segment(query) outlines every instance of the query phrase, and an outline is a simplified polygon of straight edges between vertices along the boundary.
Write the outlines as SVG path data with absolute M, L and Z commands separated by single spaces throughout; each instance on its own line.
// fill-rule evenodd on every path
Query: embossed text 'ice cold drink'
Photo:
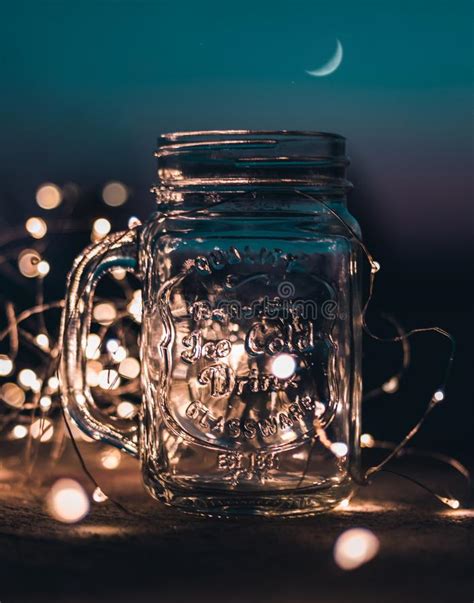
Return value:
M 346 194 L 351 185 L 346 179 L 345 139 L 325 133 L 229 131 L 168 134 L 160 137 L 158 151 L 157 211 L 138 229 L 111 235 L 83 253 L 71 274 L 65 313 L 61 375 L 64 403 L 73 420 L 91 436 L 117 446 L 140 458 L 144 481 L 149 492 L 159 500 L 184 510 L 217 515 L 246 514 L 279 515 L 305 514 L 329 509 L 351 495 L 358 470 L 361 381 L 360 369 L 361 351 L 360 250 L 346 225 L 359 234 L 359 226 L 346 208 Z M 143 284 L 143 312 L 141 346 L 143 405 L 137 421 L 111 422 L 97 412 L 84 377 L 84 353 L 93 291 L 99 276 L 117 265 L 135 272 Z

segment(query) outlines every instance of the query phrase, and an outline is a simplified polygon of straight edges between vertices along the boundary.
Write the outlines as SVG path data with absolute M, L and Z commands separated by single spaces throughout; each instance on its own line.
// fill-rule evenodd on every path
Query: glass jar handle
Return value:
M 116 419 L 108 418 L 98 409 L 86 380 L 86 356 L 85 351 L 91 323 L 91 312 L 95 288 L 101 277 L 117 267 L 136 272 L 138 261 L 138 229 L 110 234 L 97 243 L 88 247 L 76 260 L 68 278 L 65 306 L 62 318 L 61 335 L 62 348 L 59 369 L 63 406 L 67 414 L 88 436 L 114 446 L 138 458 L 138 419 Z

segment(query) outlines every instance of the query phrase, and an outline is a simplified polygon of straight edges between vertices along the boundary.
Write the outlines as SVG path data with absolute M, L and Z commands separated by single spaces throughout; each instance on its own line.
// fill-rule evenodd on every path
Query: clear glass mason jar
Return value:
M 61 377 L 64 405 L 74 421 L 91 436 L 114 445 L 140 458 L 145 486 L 154 498 L 187 511 L 223 516 L 237 514 L 296 515 L 328 510 L 352 495 L 359 474 L 361 379 L 361 332 L 360 249 L 350 232 L 360 235 L 359 226 L 346 208 L 346 194 L 351 186 L 346 177 L 345 139 L 338 135 L 312 132 L 213 131 L 167 134 L 159 138 L 158 158 L 157 210 L 144 225 L 127 232 L 114 234 L 87 249 L 78 259 L 69 279 L 67 302 L 63 320 L 63 347 Z M 99 414 L 85 380 L 85 348 L 94 288 L 100 276 L 117 265 L 136 272 L 143 286 L 141 349 L 143 404 L 137 421 L 114 421 Z

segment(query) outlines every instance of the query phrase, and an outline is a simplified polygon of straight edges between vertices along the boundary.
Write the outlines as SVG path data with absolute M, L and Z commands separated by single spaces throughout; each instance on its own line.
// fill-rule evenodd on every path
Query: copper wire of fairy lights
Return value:
M 61 408 L 56 372 L 61 351 L 58 343 L 46 329 L 45 313 L 64 308 L 64 300 L 44 302 L 42 285 L 47 273 L 45 259 L 32 246 L 31 259 L 36 267 L 44 261 L 43 274 L 35 267 L 30 270 L 37 279 L 36 305 L 17 313 L 11 299 L 5 303 L 6 326 L 0 333 L 0 342 L 9 338 L 9 354 L 0 354 L 0 378 L 10 380 L 15 373 L 16 359 L 24 346 L 31 347 L 40 358 L 39 368 L 23 374 L 24 385 L 9 381 L 3 384 L 0 393 L 6 403 L 0 416 L 0 433 L 15 439 L 27 438 L 25 447 L 30 474 L 39 448 L 53 428 L 46 416 Z M 444 401 L 446 386 L 454 359 L 455 345 L 453 337 L 441 327 L 417 328 L 405 332 L 392 316 L 383 316 L 395 329 L 398 335 L 388 338 L 380 337 L 373 333 L 366 323 L 366 313 L 373 296 L 375 281 L 380 266 L 361 239 L 337 212 L 333 210 L 324 198 L 297 190 L 296 193 L 319 204 L 342 224 L 351 239 L 360 247 L 370 266 L 368 293 L 362 309 L 363 330 L 375 341 L 390 343 L 400 343 L 403 354 L 401 367 L 380 386 L 366 393 L 362 401 L 371 400 L 385 393 L 394 393 L 411 363 L 409 339 L 416 334 L 433 333 L 440 335 L 450 341 L 450 351 L 443 377 L 434 391 L 420 419 L 398 444 L 381 441 L 368 434 L 362 434 L 361 448 L 382 449 L 390 452 L 382 462 L 367 469 L 360 480 L 365 486 L 378 472 L 387 471 L 408 479 L 424 489 L 448 507 L 458 508 L 460 504 L 457 499 L 443 496 L 414 478 L 386 468 L 387 463 L 403 456 L 419 456 L 447 464 L 469 481 L 469 471 L 454 458 L 434 452 L 406 448 L 433 409 Z M 117 414 L 121 395 L 139 396 L 139 379 L 124 377 L 115 369 L 121 365 L 114 361 L 114 352 L 100 350 L 112 331 L 119 344 L 112 346 L 118 359 L 118 348 L 129 348 L 126 338 L 135 336 L 130 324 L 137 324 L 138 289 L 131 287 L 123 274 L 117 272 L 115 281 L 122 287 L 124 299 L 94 300 L 114 307 L 113 318 L 101 322 L 99 317 L 92 320 L 101 326 L 91 347 L 89 361 L 97 372 L 92 374 L 95 387 L 99 388 L 105 401 L 103 411 L 109 414 Z M 83 471 L 95 488 L 92 498 L 96 502 L 102 502 L 108 498 L 87 466 L 77 443 L 77 436 L 69 422 L 63 415 L 65 427 L 59 434 L 59 439 L 53 454 L 58 459 L 68 434 Z M 41 239 L 53 233 L 73 231 L 77 226 L 71 219 L 63 220 L 60 228 L 52 228 L 44 218 L 28 218 L 26 228 L 31 237 Z M 54 209 L 63 199 L 57 186 L 49 184 L 41 200 L 43 209 Z M 115 187 L 109 186 L 106 204 L 112 207 L 123 204 L 126 187 L 114 183 Z M 93 224 L 91 238 L 97 242 L 110 231 L 111 223 L 105 218 L 97 218 Z M 336 455 L 340 453 L 335 443 L 330 442 L 323 430 L 316 423 L 314 440 L 317 436 L 323 444 Z M 36 317 L 40 319 L 38 334 L 24 328 L 23 324 Z M 24 233 L 19 232 L 17 238 L 10 236 L 0 242 L 0 246 L 15 244 L 24 239 Z M 26 251 L 23 247 L 1 255 L 1 264 L 7 263 L 11 256 Z M 27 429 L 20 418 L 30 412 L 30 425 Z M 129 402 L 126 411 L 132 413 L 139 403 Z M 127 511 L 120 503 L 111 499 L 121 509 Z M 103 371 L 113 378 L 101 377 Z M 109 196 L 115 191 L 117 195 L 116 200 Z M 134 228 L 140 222 L 132 218 Z M 114 368 L 106 368 L 105 364 L 113 364 Z M 227 201 L 217 200 L 214 206 Z M 28 265 L 24 270 L 30 278 Z M 39 421 L 37 430 L 31 429 Z

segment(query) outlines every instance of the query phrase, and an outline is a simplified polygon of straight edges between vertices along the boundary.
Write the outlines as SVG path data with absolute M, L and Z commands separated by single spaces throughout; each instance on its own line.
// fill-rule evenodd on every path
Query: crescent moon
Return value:
M 321 77 L 329 75 L 336 71 L 340 65 L 342 61 L 343 57 L 343 49 L 342 45 L 338 39 L 337 44 L 336 50 L 332 58 L 325 64 L 321 67 L 317 69 L 313 70 L 306 70 L 306 74 L 316 77 Z

